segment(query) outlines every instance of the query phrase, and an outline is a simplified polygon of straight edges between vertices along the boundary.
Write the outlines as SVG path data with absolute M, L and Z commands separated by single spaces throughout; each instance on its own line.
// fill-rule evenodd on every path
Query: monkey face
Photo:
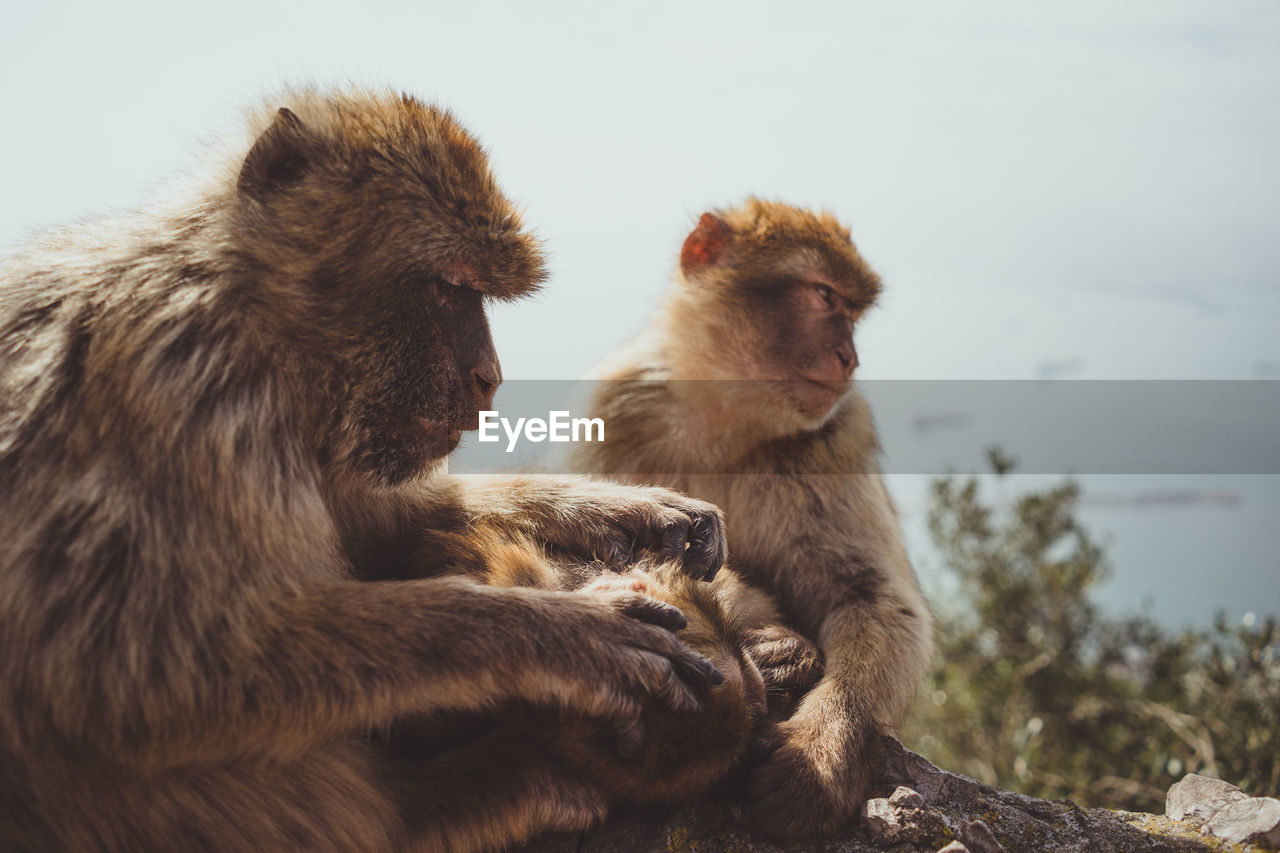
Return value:
M 492 342 L 481 293 L 471 288 L 436 280 L 416 283 L 420 293 L 391 301 L 382 316 L 374 318 L 369 340 L 374 343 L 354 353 L 349 365 L 357 378 L 352 393 L 359 468 L 386 485 L 394 485 L 420 472 L 455 450 L 464 431 L 477 428 L 478 411 L 489 408 L 503 375 Z
M 754 411 L 783 430 L 793 427 L 811 428 L 822 423 L 849 389 L 858 361 L 853 342 L 853 326 L 879 293 L 879 279 L 854 248 L 847 229 L 832 217 L 781 204 L 751 199 L 739 207 L 703 215 L 680 252 L 682 277 L 676 303 L 685 302 L 679 314 L 702 326 L 688 335 L 716 341 L 716 347 L 682 355 L 701 364 L 701 375 L 717 379 L 750 380 L 755 388 L 734 388 L 735 397 L 754 400 L 737 410 Z
M 489 407 L 501 376 L 484 309 L 485 298 L 512 299 L 534 290 L 545 276 L 540 249 L 492 177 L 482 148 L 447 112 L 390 94 L 391 105 L 363 100 L 321 108 L 306 98 L 272 116 L 240 167 L 236 230 L 264 318 L 279 338 L 293 344 L 308 385 L 328 399 L 316 405 L 331 412 L 319 441 L 323 458 L 383 485 L 394 485 L 425 470 L 455 449 L 464 430 L 476 428 L 478 410 Z
M 356 473 L 392 486 L 425 471 L 455 450 L 464 431 L 477 429 L 479 411 L 490 407 L 503 376 L 488 326 L 484 293 L 469 284 L 451 284 L 441 275 L 396 272 L 380 283 L 361 282 L 355 287 L 325 281 L 312 288 L 317 295 L 307 307 L 310 326 L 318 330 L 305 345 L 318 370 L 328 374 L 335 422 L 327 439 L 339 457 L 353 464 Z
M 762 350 L 762 357 L 770 362 L 766 369 L 780 377 L 777 384 L 804 417 L 822 419 L 850 388 L 858 360 L 853 340 L 854 327 L 862 309 L 823 280 L 802 280 L 783 284 L 780 289 L 775 330 L 769 345 Z

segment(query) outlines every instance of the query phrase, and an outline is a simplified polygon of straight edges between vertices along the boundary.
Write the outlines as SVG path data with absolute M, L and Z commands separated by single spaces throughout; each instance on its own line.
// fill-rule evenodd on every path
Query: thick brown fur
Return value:
M 760 649 L 760 639 L 722 605 L 726 601 L 739 605 L 760 593 L 745 587 L 732 573 L 721 573 L 712 585 L 692 580 L 677 563 L 640 559 L 622 573 L 607 571 L 603 563 L 552 559 L 544 549 L 517 533 L 486 530 L 464 544 L 484 552 L 484 561 L 459 560 L 476 579 L 496 587 L 529 587 L 545 590 L 575 590 L 607 600 L 621 593 L 669 603 L 688 618 L 674 623 L 679 639 L 714 663 L 724 680 L 698 691 L 703 710 L 696 714 L 674 713 L 660 702 L 648 701 L 630 726 L 620 727 L 574 712 L 514 701 L 484 712 L 430 716 L 399 721 L 384 739 L 395 745 L 402 765 L 421 781 L 415 791 L 433 806 L 416 810 L 436 817 L 450 844 L 461 849 L 496 847 L 527 838 L 550 826 L 574 828 L 570 818 L 584 825 L 605 819 L 611 807 L 620 803 L 666 805 L 690 802 L 707 793 L 762 745 L 777 741 L 772 708 L 801 696 L 821 675 L 816 649 L 797 635 L 777 625 L 764 675 L 746 649 Z M 519 802 L 526 807 L 495 816 L 493 803 Z M 787 666 L 791 677 L 767 680 Z M 506 789 L 522 792 L 507 798 L 493 795 Z M 462 810 L 452 817 L 435 806 Z M 460 796 L 457 785 L 475 785 Z
M 495 183 L 480 145 L 445 110 L 393 93 L 294 91 L 272 99 L 219 159 L 143 212 L 50 233 L 0 266 L 0 785 L 0 848 L 7 850 L 464 850 L 500 846 L 539 830 L 584 828 L 602 814 L 598 795 L 497 741 L 427 762 L 384 733 L 403 717 L 488 711 L 513 702 L 570 713 L 628 733 L 653 703 L 680 714 L 696 711 L 716 670 L 671 633 L 683 620 L 672 607 L 630 590 L 575 592 L 478 583 L 490 555 L 476 545 L 495 533 L 519 534 L 558 554 L 618 561 L 636 547 L 676 561 L 692 576 L 712 576 L 725 555 L 716 509 L 671 493 L 567 479 L 456 481 L 437 470 L 501 379 L 482 304 L 532 291 L 545 275 L 539 248 Z
M 609 801 L 667 804 L 689 801 L 705 793 L 740 761 L 749 743 L 767 721 L 766 686 L 758 669 L 745 653 L 747 629 L 720 605 L 725 592 L 717 584 L 734 583 L 728 573 L 714 584 L 695 582 L 673 564 L 641 561 L 624 573 L 600 572 L 593 566 L 557 564 L 525 541 L 509 540 L 486 549 L 492 556 L 483 580 L 494 585 L 532 586 L 544 589 L 581 589 L 591 594 L 636 593 L 671 604 L 687 616 L 687 624 L 676 633 L 688 646 L 709 658 L 724 676 L 724 681 L 703 693 L 704 712 L 694 715 L 675 715 L 656 702 L 646 703 L 634 730 L 624 732 L 577 715 L 542 715 L 525 726 L 528 741 L 546 744 L 542 749 L 589 787 L 602 793 Z
M 434 715 L 400 721 L 386 737 L 420 783 L 416 791 L 432 806 L 426 810 L 447 833 L 448 843 L 462 849 L 493 847 L 528 838 L 549 827 L 574 828 L 604 820 L 612 806 L 622 803 L 664 805 L 686 803 L 706 794 L 763 744 L 777 740 L 771 709 L 804 693 L 821 674 L 816 649 L 794 633 L 778 627 L 772 670 L 763 671 L 744 650 L 752 648 L 754 633 L 723 607 L 725 600 L 740 604 L 755 595 L 765 608 L 771 605 L 730 573 L 721 573 L 711 585 L 695 581 L 675 563 L 640 559 L 623 572 L 608 572 L 602 562 L 556 559 L 541 546 L 512 531 L 483 531 L 458 546 L 483 551 L 484 561 L 460 559 L 457 564 L 476 579 L 493 586 L 578 591 L 607 600 L 622 593 L 665 602 L 688 617 L 673 623 L 679 639 L 714 663 L 724 680 L 698 691 L 703 710 L 696 714 L 676 713 L 656 701 L 646 702 L 630 726 L 620 727 L 572 711 L 510 702 L 480 713 Z M 526 807 L 494 815 L 492 805 L 519 802 Z M 769 682 L 778 665 L 790 667 L 790 678 Z M 503 790 L 521 792 L 506 798 L 493 795 Z M 447 819 L 446 807 L 462 810 Z M 475 785 L 460 796 L 458 785 Z
M 778 748 L 752 775 L 756 821 L 767 832 L 785 838 L 829 834 L 858 812 L 873 768 L 875 735 L 899 725 L 933 649 L 931 619 L 903 547 L 899 523 L 879 471 L 879 446 L 868 404 L 850 381 L 858 359 L 852 343 L 853 324 L 878 297 L 880 282 L 834 216 L 751 198 L 740 206 L 704 214 L 683 247 L 681 266 L 663 309 L 648 329 L 595 372 L 599 382 L 591 415 L 606 420 L 609 441 L 576 447 L 578 469 L 626 482 L 657 483 L 718 504 L 726 514 L 734 573 L 776 598 L 788 624 L 821 646 L 826 674 L 781 726 Z M 751 600 L 725 602 L 731 613 L 743 606 L 747 625 L 761 629 L 756 653 L 768 653 L 768 613 Z

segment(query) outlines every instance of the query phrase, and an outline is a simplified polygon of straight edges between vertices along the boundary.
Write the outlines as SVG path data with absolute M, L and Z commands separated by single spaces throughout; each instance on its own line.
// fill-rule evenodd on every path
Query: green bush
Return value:
M 1166 788 L 1189 771 L 1224 778 L 1256 796 L 1280 793 L 1280 628 L 1274 616 L 1229 627 L 1220 615 L 1211 631 L 1170 632 L 1143 616 L 1118 618 L 1102 615 L 1089 596 L 1108 571 L 1104 550 L 1079 523 L 1074 512 L 1080 487 L 1071 481 L 1017 498 L 1003 513 L 984 500 L 977 479 L 945 477 L 932 483 L 929 526 L 957 594 L 937 606 L 939 648 L 933 669 L 905 727 L 903 739 L 939 765 L 1006 788 L 1048 798 L 1070 798 L 1082 804 L 1162 812 Z M 993 451 L 993 465 L 1001 476 L 1011 467 Z

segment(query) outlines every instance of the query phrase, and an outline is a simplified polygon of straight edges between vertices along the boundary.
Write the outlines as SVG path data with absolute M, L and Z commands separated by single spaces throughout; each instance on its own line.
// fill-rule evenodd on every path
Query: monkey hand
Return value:
M 794 717 L 778 725 L 775 740 L 779 744 L 770 757 L 752 771 L 749 786 L 753 825 L 765 835 L 789 841 L 830 836 L 856 815 L 863 803 L 870 775 L 872 732 L 863 721 L 852 718 L 848 710 L 819 701 L 815 690 Z
M 770 719 L 779 720 L 789 717 L 800 699 L 821 679 L 824 669 L 820 652 L 816 645 L 795 631 L 780 625 L 770 625 L 749 631 L 744 640 L 744 650 L 759 670 L 765 686 Z
M 591 481 L 579 477 L 564 479 L 541 477 L 482 477 L 465 485 L 465 497 L 472 523 L 492 527 L 502 533 L 514 529 L 552 549 L 577 560 L 597 560 L 614 569 L 625 569 L 637 560 L 639 552 L 647 552 L 663 560 L 674 562 L 691 578 L 710 581 L 728 557 L 722 513 L 716 506 L 661 487 L 643 487 Z
M 665 561 L 673 561 L 693 579 L 711 581 L 725 561 L 727 553 L 722 514 L 714 504 L 689 498 L 667 489 L 620 487 L 601 508 L 606 511 L 597 517 L 584 519 L 581 545 L 589 556 L 600 559 L 616 570 L 624 569 L 635 561 L 637 551 L 648 551 Z
M 709 688 L 723 682 L 724 676 L 712 662 L 677 639 L 673 632 L 685 628 L 686 618 L 677 608 L 622 586 L 567 593 L 550 593 L 559 599 L 546 613 L 550 618 L 530 645 L 531 665 L 519 674 L 524 698 L 607 721 L 617 733 L 618 752 L 627 757 L 638 754 L 645 738 L 640 714 L 646 704 L 656 702 L 672 713 L 684 715 L 700 711 Z M 553 643 L 563 644 L 564 649 L 551 649 Z

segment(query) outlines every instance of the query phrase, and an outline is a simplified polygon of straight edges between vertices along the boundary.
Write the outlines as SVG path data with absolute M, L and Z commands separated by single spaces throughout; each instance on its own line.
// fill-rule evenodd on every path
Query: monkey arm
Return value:
M 757 805 L 757 815 L 774 834 L 786 837 L 834 831 L 860 807 L 875 764 L 874 747 L 878 733 L 897 727 L 927 661 L 927 647 L 922 649 L 916 617 L 904 615 L 904 609 L 888 595 L 885 602 L 842 606 L 825 621 L 821 637 L 826 660 L 824 678 L 806 695 L 791 718 L 780 725 L 780 745 L 768 761 L 754 772 L 751 794 Z
M 930 617 L 901 543 L 897 520 L 879 475 L 850 476 L 846 506 L 856 508 L 843 533 L 828 534 L 825 546 L 804 548 L 805 542 L 822 541 L 813 531 L 797 530 L 790 556 L 777 555 L 783 564 L 769 574 L 799 627 L 819 643 L 825 658 L 825 676 L 803 700 L 792 718 L 781 725 L 781 746 L 753 776 L 752 793 L 759 805 L 757 816 L 772 832 L 784 836 L 831 832 L 855 813 L 862 802 L 874 760 L 872 750 L 878 733 L 898 726 L 927 666 L 932 649 Z
M 684 623 L 676 609 L 637 595 L 600 596 L 483 586 L 459 577 L 432 580 L 377 583 L 338 581 L 312 584 L 257 608 L 251 621 L 204 634 L 195 656 L 158 679 L 151 672 L 163 665 L 160 653 L 148 660 L 112 663 L 109 681 L 104 670 L 75 677 L 60 672 L 63 696 L 51 691 L 49 734 L 96 745 L 115 758 L 156 768 L 185 762 L 267 754 L 280 759 L 296 757 L 332 738 L 386 724 L 399 715 L 458 710 L 482 710 L 510 698 L 568 708 L 627 727 L 638 717 L 643 697 L 656 696 L 676 713 L 688 713 L 700 705 L 690 684 L 710 680 L 715 667 L 675 639 L 671 631 Z
M 660 559 L 676 561 L 693 578 L 711 580 L 727 558 L 722 516 L 717 507 L 659 487 L 639 487 L 592 481 L 578 477 L 534 476 L 453 477 L 459 503 L 464 506 L 473 524 L 503 532 L 520 533 L 576 557 L 600 560 L 618 569 L 634 561 L 637 550 L 653 551 Z

